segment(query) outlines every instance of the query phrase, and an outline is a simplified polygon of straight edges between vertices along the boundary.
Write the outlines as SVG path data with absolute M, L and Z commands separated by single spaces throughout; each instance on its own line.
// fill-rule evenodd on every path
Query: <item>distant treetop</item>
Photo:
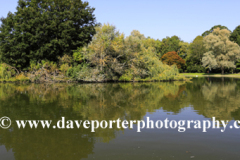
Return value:
M 205 31 L 202 35 L 204 37 L 208 35 L 213 32 L 213 30 L 217 28 L 222 29 L 226 29 L 230 31 L 231 32 L 226 26 L 218 25 L 213 26 L 210 30 Z
M 238 44 L 239 46 L 240 44 L 240 25 L 236 27 L 232 33 L 230 37 L 230 40 Z

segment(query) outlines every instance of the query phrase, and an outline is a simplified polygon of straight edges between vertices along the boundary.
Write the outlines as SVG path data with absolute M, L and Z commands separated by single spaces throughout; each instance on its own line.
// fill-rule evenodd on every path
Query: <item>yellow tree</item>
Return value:
M 106 26 L 105 24 L 102 26 L 96 27 L 96 33 L 92 41 L 88 47 L 90 49 L 90 53 L 88 58 L 92 61 L 90 62 L 97 66 L 100 66 L 100 70 L 102 71 L 104 66 L 106 66 L 107 52 L 112 52 L 110 51 L 111 47 L 111 41 L 120 33 L 115 33 L 115 27 L 108 24 Z
M 235 61 L 240 58 L 240 48 L 238 44 L 233 42 L 229 40 L 230 32 L 230 30 L 217 28 L 213 30 L 213 32 L 203 38 L 204 45 L 208 51 L 203 55 L 202 62 L 204 67 L 208 67 L 211 71 L 211 69 L 220 68 L 222 73 L 223 75 L 224 73 L 224 69 L 227 68 L 236 68 Z
M 120 34 L 117 30 L 116 32 L 116 27 L 108 24 L 103 24 L 105 25 L 96 27 L 96 33 L 93 38 L 92 42 L 91 42 L 86 48 L 81 50 L 86 52 L 80 52 L 82 53 L 84 58 L 88 61 L 90 66 L 91 66 L 91 69 L 88 74 L 97 78 L 93 78 L 93 81 L 113 80 L 117 80 L 123 72 L 124 66 L 125 53 L 124 50 L 124 34 Z

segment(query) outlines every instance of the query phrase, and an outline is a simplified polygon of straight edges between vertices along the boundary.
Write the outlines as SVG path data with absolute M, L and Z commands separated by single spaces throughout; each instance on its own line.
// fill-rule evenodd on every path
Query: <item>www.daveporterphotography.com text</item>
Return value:
M 119 118 L 115 120 L 100 120 L 102 121 L 94 120 L 68 120 L 64 117 L 61 117 L 61 119 L 57 121 L 56 125 L 52 125 L 52 120 L 15 120 L 16 123 L 19 129 L 23 129 L 29 127 L 32 129 L 42 128 L 47 129 L 53 128 L 54 129 L 77 129 L 82 128 L 87 129 L 91 129 L 91 132 L 95 132 L 98 128 L 104 129 L 108 128 L 109 129 L 116 128 L 121 129 L 132 129 L 136 127 L 137 132 L 141 132 L 144 129 L 176 129 L 180 132 L 184 132 L 188 129 L 199 129 L 203 132 L 207 132 L 207 130 L 211 128 L 214 129 L 220 129 L 221 132 L 225 132 L 226 128 L 228 127 L 231 129 L 240 129 L 240 121 L 238 120 L 234 121 L 231 126 L 228 120 L 218 120 L 214 117 L 210 120 L 169 120 L 167 117 L 163 120 L 151 120 L 149 116 L 144 120 L 122 120 Z M 11 119 L 8 117 L 2 117 L 0 120 L 0 127 L 4 129 L 10 128 L 12 123 Z

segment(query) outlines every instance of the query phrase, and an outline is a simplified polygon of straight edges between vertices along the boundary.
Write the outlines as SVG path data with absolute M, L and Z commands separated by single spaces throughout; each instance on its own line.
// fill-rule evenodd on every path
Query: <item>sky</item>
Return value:
M 126 36 L 130 35 L 132 30 L 138 30 L 147 37 L 149 37 L 160 40 L 168 36 L 169 37 L 176 35 L 181 38 L 182 41 L 191 42 L 197 36 L 208 30 L 215 25 L 223 25 L 227 27 L 232 31 L 240 24 L 239 12 L 240 0 L 167 0 L 97 0 L 87 0 L 90 6 L 96 8 L 94 13 L 97 21 L 101 23 L 101 24 L 108 23 L 115 26 L 118 30 Z M 0 0 L 0 17 L 6 17 L 9 11 L 16 12 L 17 0 Z

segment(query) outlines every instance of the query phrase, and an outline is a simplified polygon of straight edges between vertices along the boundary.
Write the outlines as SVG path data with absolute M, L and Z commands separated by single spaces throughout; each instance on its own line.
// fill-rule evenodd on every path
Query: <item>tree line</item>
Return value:
M 8 79 L 21 73 L 19 79 L 29 79 L 33 81 L 43 79 L 71 78 L 76 80 L 91 81 L 122 80 L 127 81 L 150 80 L 170 80 L 179 78 L 178 72 L 236 72 L 238 69 L 238 61 L 240 57 L 240 25 L 232 32 L 225 26 L 218 25 L 198 36 L 190 43 L 182 41 L 178 36 L 167 37 L 160 40 L 156 40 L 150 37 L 146 37 L 137 30 L 133 30 L 130 36 L 126 36 L 118 31 L 115 26 L 107 24 L 102 25 L 96 22 L 96 18 L 94 14 L 94 8 L 89 6 L 88 2 L 65 0 L 67 1 L 44 0 L 33 1 L 25 0 L 19 0 L 16 13 L 9 12 L 6 18 L 1 18 L 0 37 L 0 79 Z

